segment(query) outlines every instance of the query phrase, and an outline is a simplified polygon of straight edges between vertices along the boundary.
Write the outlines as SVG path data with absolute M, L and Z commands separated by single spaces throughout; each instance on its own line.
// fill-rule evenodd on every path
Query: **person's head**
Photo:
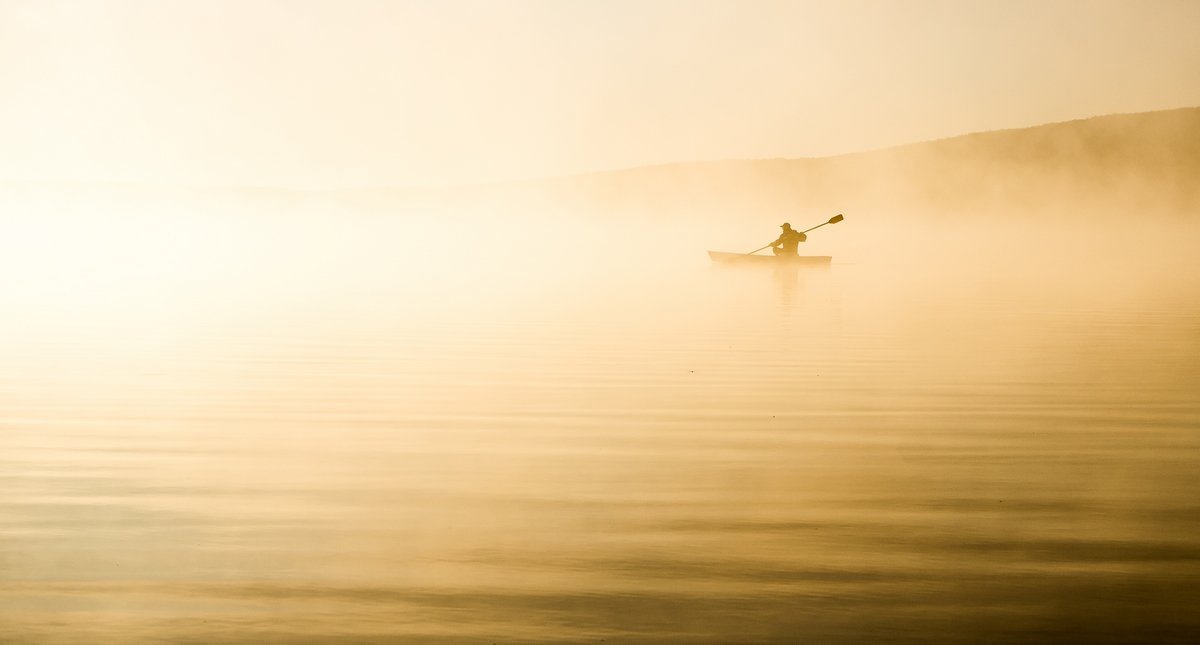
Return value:
M 791 227 L 790 223 L 785 223 L 781 225 L 781 227 L 785 232 L 788 231 L 792 230 Z

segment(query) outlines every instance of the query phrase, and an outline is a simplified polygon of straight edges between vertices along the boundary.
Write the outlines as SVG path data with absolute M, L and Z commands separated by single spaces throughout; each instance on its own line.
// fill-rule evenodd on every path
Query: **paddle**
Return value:
M 838 214 L 827 221 L 819 225 L 801 232 L 803 234 L 825 225 L 838 223 L 844 219 L 843 214 Z M 746 255 L 751 255 L 772 246 L 773 243 L 760 248 L 745 254 Z
M 838 223 L 844 219 L 843 214 L 838 214 L 826 222 L 801 232 L 802 233 L 806 233 L 810 231 L 825 225 Z

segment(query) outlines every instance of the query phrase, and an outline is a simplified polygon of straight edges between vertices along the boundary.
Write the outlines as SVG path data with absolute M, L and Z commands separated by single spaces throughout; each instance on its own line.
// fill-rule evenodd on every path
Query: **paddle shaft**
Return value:
M 801 233 L 806 233 L 822 226 L 829 224 L 833 224 L 842 221 L 844 218 L 842 214 L 838 214 L 826 222 L 819 225 L 806 230 Z
M 829 224 L 835 223 L 842 220 L 842 216 L 839 214 L 830 220 L 812 228 L 799 232 L 803 234 Z M 745 254 L 746 255 L 751 255 L 774 245 L 774 242 L 765 246 Z

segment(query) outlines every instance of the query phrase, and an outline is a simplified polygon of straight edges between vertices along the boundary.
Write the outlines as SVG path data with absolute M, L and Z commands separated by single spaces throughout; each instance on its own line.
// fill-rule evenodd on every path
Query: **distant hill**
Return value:
M 175 201 L 256 204 L 285 211 L 298 204 L 320 204 L 390 213 L 407 203 L 439 204 L 443 207 L 503 211 L 518 209 L 656 216 L 751 212 L 762 215 L 792 213 L 798 210 L 828 212 L 1006 213 L 1152 213 L 1200 215 L 1200 107 L 1104 116 L 1024 128 L 984 132 L 860 153 L 818 158 L 679 163 L 513 183 L 450 188 L 313 191 L 254 188 L 191 188 L 149 187 L 127 184 L 0 184 L 0 193 L 52 196 L 84 201 L 94 198 L 127 202 L 138 199 L 163 204 Z
M 1104 116 L 1025 128 L 985 132 L 867 152 L 823 158 L 681 163 L 537 181 L 493 190 L 494 196 L 504 195 L 616 209 L 746 209 L 786 211 L 801 207 L 832 211 L 902 207 L 936 212 L 963 211 L 1025 210 L 1041 213 L 1065 208 L 1200 213 L 1200 107 L 1162 111 Z

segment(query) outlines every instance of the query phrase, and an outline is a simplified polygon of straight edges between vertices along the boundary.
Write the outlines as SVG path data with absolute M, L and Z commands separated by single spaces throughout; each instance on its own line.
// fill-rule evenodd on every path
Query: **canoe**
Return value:
M 750 264 L 756 265 L 791 266 L 820 266 L 830 264 L 832 256 L 799 256 L 749 255 L 742 253 L 733 253 L 714 251 L 707 252 L 714 263 L 745 265 Z

